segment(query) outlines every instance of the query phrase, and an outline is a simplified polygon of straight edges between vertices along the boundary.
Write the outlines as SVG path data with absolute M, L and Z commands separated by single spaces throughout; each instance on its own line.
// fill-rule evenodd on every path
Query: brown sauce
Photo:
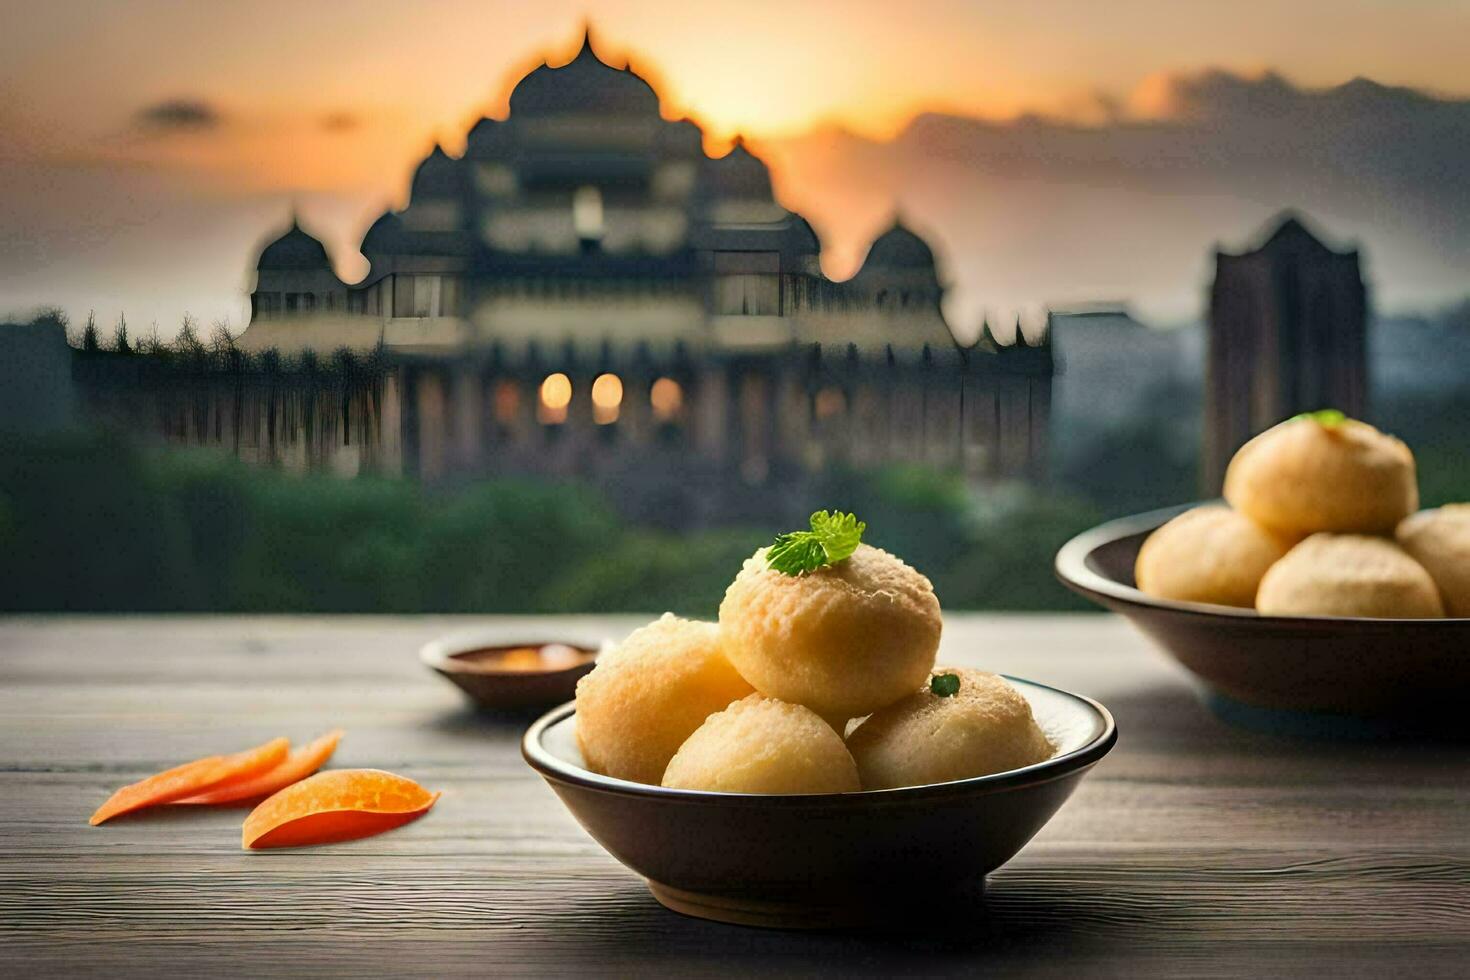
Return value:
M 478 671 L 512 673 L 535 673 L 565 670 L 586 662 L 596 656 L 594 651 L 557 643 L 541 645 L 520 645 L 479 649 L 451 655 L 451 659 L 463 668 Z

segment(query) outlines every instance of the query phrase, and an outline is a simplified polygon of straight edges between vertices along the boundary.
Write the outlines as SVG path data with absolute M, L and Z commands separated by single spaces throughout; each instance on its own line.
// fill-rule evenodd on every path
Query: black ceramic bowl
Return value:
M 1196 503 L 1116 520 L 1079 535 L 1058 551 L 1055 572 L 1064 584 L 1101 605 L 1127 617 L 1204 683 L 1228 716 L 1235 708 L 1321 713 L 1358 718 L 1416 722 L 1410 727 L 1434 729 L 1433 719 L 1449 709 L 1459 710 L 1470 696 L 1470 619 L 1398 619 L 1262 616 L 1248 609 L 1154 598 L 1137 590 L 1132 572 L 1140 546 L 1153 530 Z
M 1112 748 L 1117 735 L 1112 716 L 1096 701 L 1026 681 L 1009 679 L 1031 703 L 1035 718 L 1059 748 L 1052 758 L 1031 766 L 983 777 L 908 788 L 839 794 L 755 795 L 670 789 L 599 775 L 586 768 L 575 738 L 575 704 L 560 705 L 533 724 L 522 741 L 523 756 L 546 780 L 587 832 L 624 865 L 646 878 L 655 897 L 667 907 L 689 915 L 742 924 L 789 928 L 829 927 L 890 919 L 894 910 L 951 894 L 974 893 L 988 874 L 1020 850 L 1068 798 L 1084 774 Z

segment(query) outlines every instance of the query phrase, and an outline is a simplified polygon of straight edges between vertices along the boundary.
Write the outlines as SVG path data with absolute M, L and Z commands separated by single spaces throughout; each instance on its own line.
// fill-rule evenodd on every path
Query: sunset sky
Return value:
M 1380 306 L 1429 307 L 1470 291 L 1470 200 L 1464 162 L 1470 152 L 1470 2 L 1340 0 L 1222 3 L 1129 0 L 1019 3 L 588 2 L 243 2 L 228 5 L 162 1 L 0 3 L 0 314 L 48 303 L 110 323 L 119 312 L 170 335 L 183 312 L 243 327 L 248 268 L 261 239 L 288 220 L 293 201 L 351 279 L 364 272 L 354 247 L 367 221 L 387 203 L 402 204 L 410 169 L 437 138 L 455 153 L 479 114 L 503 115 L 510 84 L 536 62 L 569 58 L 588 19 L 605 59 L 630 58 L 664 95 L 666 116 L 690 115 L 706 127 L 712 153 L 743 132 L 774 165 L 781 198 L 814 220 L 833 276 L 850 274 L 870 239 L 898 210 L 937 242 L 953 292 L 951 322 L 964 335 L 988 309 L 1000 318 L 1019 305 L 1119 299 L 1165 320 L 1196 316 L 1213 244 L 1245 245 L 1269 214 L 1286 205 L 1304 206 L 1330 234 L 1362 244 Z M 1423 94 L 1349 85 L 1357 77 Z M 1165 174 L 1139 175 L 1160 163 L 1160 147 L 1172 155 Z

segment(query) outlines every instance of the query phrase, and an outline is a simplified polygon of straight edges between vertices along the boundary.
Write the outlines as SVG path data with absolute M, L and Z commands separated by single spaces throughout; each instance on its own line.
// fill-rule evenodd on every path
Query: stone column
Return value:
M 446 432 L 447 424 L 447 407 L 446 386 L 441 368 L 418 371 L 415 385 L 416 395 L 418 445 L 418 475 L 424 482 L 433 482 L 444 475 L 448 461 Z
M 930 370 L 927 385 L 925 432 L 926 438 L 925 455 L 928 460 L 937 466 L 954 466 L 961 462 L 960 402 L 963 376 L 955 365 L 939 364 Z
M 401 476 L 403 472 L 402 429 L 403 423 L 401 369 L 386 370 L 383 376 L 378 411 L 374 426 L 376 471 L 386 476 Z
M 452 398 L 454 449 L 454 462 L 457 469 L 474 470 L 481 464 L 483 445 L 483 409 L 481 381 L 477 373 L 462 364 L 454 372 L 452 379 Z
M 735 457 L 738 453 L 731 440 L 735 427 L 732 409 L 733 396 L 726 370 L 722 366 L 705 369 L 691 390 L 685 389 L 685 413 L 688 437 L 699 454 L 712 461 L 722 461 Z

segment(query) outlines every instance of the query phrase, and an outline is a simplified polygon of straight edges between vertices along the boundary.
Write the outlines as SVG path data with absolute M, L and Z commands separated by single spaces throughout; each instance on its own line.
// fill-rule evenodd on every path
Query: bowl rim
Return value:
M 1194 508 L 1225 504 L 1217 498 L 1161 508 L 1108 521 L 1076 535 L 1059 549 L 1054 560 L 1054 574 L 1063 585 L 1102 605 L 1118 604 L 1143 609 L 1168 611 L 1189 616 L 1217 619 L 1247 620 L 1274 626 L 1320 626 L 1325 623 L 1441 629 L 1464 629 L 1470 620 L 1462 617 L 1406 618 L 1325 616 L 1282 616 L 1264 615 L 1253 609 L 1216 604 L 1155 597 L 1096 572 L 1086 564 L 1088 557 L 1099 548 L 1127 537 L 1154 530 L 1172 518 Z
M 568 636 L 566 632 L 528 626 L 485 626 L 462 629 L 441 635 L 423 644 L 418 651 L 420 662 L 441 673 L 458 673 L 495 677 L 546 677 L 590 668 L 606 640 L 593 639 L 591 632 Z M 573 664 L 548 670 L 504 670 L 471 666 L 457 659 L 460 655 L 482 649 L 522 646 L 545 646 L 559 644 L 588 653 Z
M 521 739 L 522 757 L 548 781 L 569 783 L 588 790 L 676 803 L 737 805 L 788 806 L 902 804 L 983 793 L 1000 792 L 1042 784 L 1086 770 L 1106 756 L 1117 742 L 1117 724 L 1111 712 L 1095 699 L 1023 678 L 1002 675 L 1006 680 L 1044 689 L 1077 702 L 1103 722 L 1101 731 L 1081 747 L 1024 767 L 965 779 L 880 790 L 862 790 L 845 793 L 793 794 L 758 794 L 670 788 L 602 775 L 564 761 L 545 749 L 540 741 L 546 730 L 575 713 L 575 701 L 569 701 L 546 712 L 529 727 Z

